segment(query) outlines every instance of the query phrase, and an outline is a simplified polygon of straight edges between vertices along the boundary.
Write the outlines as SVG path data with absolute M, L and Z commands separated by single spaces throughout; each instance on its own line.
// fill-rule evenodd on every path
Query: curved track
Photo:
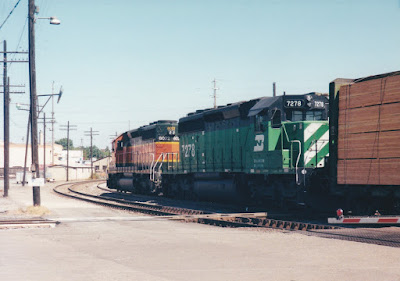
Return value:
M 308 235 L 366 243 L 396 247 L 400 247 L 400 228 L 396 227 L 380 228 L 346 228 L 321 224 L 267 218 L 267 213 L 226 213 L 205 211 L 204 209 L 199 210 L 168 205 L 168 201 L 156 203 L 147 196 L 138 196 L 132 197 L 100 186 L 105 181 L 85 181 L 87 182 L 71 183 L 65 184 L 55 187 L 54 191 L 61 195 L 109 207 L 158 216 L 162 216 L 168 219 L 189 222 L 193 222 L 226 227 L 243 227 L 272 228 L 293 231 L 300 231 Z M 93 190 L 101 190 L 100 194 Z M 116 198 L 116 194 L 121 198 Z
M 39 218 L 37 219 L 14 219 L 0 220 L 0 229 L 6 229 L 25 228 L 29 228 L 48 227 L 54 227 L 60 222 L 58 222 L 51 220 L 43 219 Z

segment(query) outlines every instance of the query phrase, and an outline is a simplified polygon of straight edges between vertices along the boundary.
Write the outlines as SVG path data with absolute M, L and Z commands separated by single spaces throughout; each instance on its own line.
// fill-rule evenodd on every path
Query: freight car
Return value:
M 347 199 L 348 208 L 357 209 L 364 213 L 369 213 L 376 209 L 400 212 L 400 92 L 400 71 L 356 79 L 337 79 L 330 83 L 330 194 L 335 194 Z
M 265 201 L 269 199 L 279 204 L 286 202 L 300 202 L 305 191 L 313 185 L 313 180 L 318 179 L 318 170 L 324 170 L 328 153 L 328 99 L 326 95 L 311 93 L 302 95 L 287 95 L 272 97 L 267 97 L 231 104 L 214 109 L 199 110 L 184 117 L 179 120 L 179 150 L 166 151 L 148 161 L 147 169 L 141 170 L 139 178 L 136 170 L 126 170 L 126 163 L 130 161 L 121 162 L 121 157 L 130 153 L 128 148 L 123 149 L 120 143 L 125 147 L 132 142 L 135 132 L 127 132 L 115 140 L 113 145 L 117 166 L 110 174 L 110 185 L 118 189 L 135 191 L 140 187 L 159 187 L 164 196 L 206 200 L 231 201 L 244 203 Z M 145 185 L 135 179 L 146 177 Z M 155 184 L 148 184 L 149 180 Z M 159 175 L 157 180 L 154 175 Z

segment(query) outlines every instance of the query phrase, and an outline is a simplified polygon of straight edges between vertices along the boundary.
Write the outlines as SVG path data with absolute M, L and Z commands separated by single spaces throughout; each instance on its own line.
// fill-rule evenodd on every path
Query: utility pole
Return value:
M 54 116 L 54 82 L 53 80 L 52 87 L 52 114 L 51 118 L 52 130 L 52 135 L 51 152 L 51 164 L 54 165 L 54 125 L 55 121 Z
M 58 94 L 54 94 L 54 82 L 53 85 L 52 94 L 48 95 L 38 95 L 38 97 L 50 96 L 41 108 L 38 114 L 40 114 L 44 109 L 44 108 L 47 104 L 49 101 L 51 97 L 52 99 L 52 106 L 53 104 L 52 113 L 52 118 L 50 122 L 52 123 L 52 128 L 54 129 L 54 119 L 53 120 L 54 114 L 54 96 L 57 95 L 59 96 L 57 103 L 58 103 L 62 95 L 62 88 L 60 89 L 60 93 Z M 43 144 L 44 150 L 44 161 L 43 159 L 44 164 L 44 168 L 43 173 L 44 179 L 46 179 L 46 117 L 44 112 L 43 112 L 44 118 L 43 116 L 44 122 L 43 120 L 44 127 L 43 134 L 44 140 Z M 54 146 L 54 130 L 53 131 L 52 137 L 53 135 L 52 144 L 52 164 L 54 163 L 53 159 L 54 151 L 53 152 Z
M 98 132 L 100 131 L 93 131 L 91 127 L 90 130 L 91 131 L 85 131 L 85 135 L 88 136 L 90 136 L 90 149 L 91 165 L 91 179 L 93 179 L 93 136 L 98 135 L 99 135 Z
M 43 118 L 39 118 L 42 119 L 43 119 L 43 141 L 44 155 L 43 166 L 44 164 L 43 175 L 44 179 L 46 179 L 46 125 L 47 123 L 46 119 L 46 115 L 44 111 L 43 114 Z M 49 120 L 48 122 L 52 123 L 53 120 Z
M 66 177 L 66 181 L 69 181 L 69 139 L 69 134 L 70 130 L 77 130 L 77 126 L 75 125 L 70 125 L 69 120 L 67 124 L 68 125 L 59 125 L 61 126 L 60 130 L 66 130 L 67 132 L 67 166 Z
M 27 129 L 26 143 L 25 154 L 24 167 L 22 184 L 24 187 L 26 180 L 26 172 L 27 160 L 27 156 L 29 140 L 29 136 L 31 120 L 31 113 L 29 109 L 28 111 L 30 112 L 29 115 Z M 47 103 L 46 101 L 46 104 L 43 105 L 41 109 L 38 113 L 39 114 L 41 113 Z M 46 158 L 44 154 L 44 168 L 46 164 L 45 161 Z M 24 109 L 18 108 L 18 109 L 22 110 L 26 110 Z M 44 139 L 45 137 L 45 129 L 44 131 Z M 45 145 L 44 146 L 44 152 L 45 150 Z M 44 173 L 44 178 L 45 176 L 45 171 Z M 52 119 L 51 121 L 53 121 Z M 45 139 L 44 142 L 45 143 Z
M 38 156 L 38 146 L 37 119 L 37 100 L 36 87 L 35 46 L 35 16 L 36 8 L 34 0 L 28 0 L 28 6 L 29 15 L 28 13 L 29 39 L 29 64 L 30 96 L 31 138 L 32 162 L 33 182 L 35 179 L 40 177 L 39 171 Z M 33 184 L 33 206 L 40 206 L 40 186 Z
M 10 109 L 9 111 L 10 101 L 10 93 L 14 93 L 10 91 L 10 80 L 8 76 L 7 69 L 7 62 L 27 62 L 25 61 L 7 61 L 7 53 L 17 53 L 26 54 L 26 52 L 7 52 L 7 42 L 3 41 L 4 50 L 3 53 L 3 87 L 4 100 L 3 104 L 4 110 L 4 192 L 3 196 L 8 198 L 9 184 L 9 144 L 10 128 L 9 124 L 10 120 L 9 115 Z M 19 92 L 14 92 L 17 93 L 21 93 Z
M 217 90 L 219 90 L 219 88 L 217 88 L 216 84 L 217 80 L 214 78 L 213 82 L 212 80 L 213 84 L 213 92 L 214 104 L 214 108 L 217 108 L 217 101 L 216 103 L 217 95 Z
M 43 149 L 44 153 L 43 166 L 43 177 L 45 180 L 46 182 L 46 116 L 44 112 L 43 115 Z
M 50 99 L 52 99 L 52 116 L 51 120 L 52 126 L 52 144 L 51 153 L 52 165 L 54 165 L 54 125 L 55 121 L 54 116 L 54 96 L 58 96 L 58 98 L 57 102 L 58 104 L 63 94 L 63 90 L 61 86 L 60 91 L 58 94 L 54 94 L 54 80 L 53 82 L 52 89 L 52 93 L 50 94 L 42 94 L 37 96 L 40 97 L 49 97 L 42 107 L 39 113 L 43 111 L 44 107 L 46 106 Z
M 28 30 L 29 52 L 29 71 L 30 93 L 30 108 L 31 130 L 31 141 L 32 159 L 33 187 L 32 185 L 33 193 L 33 206 L 40 206 L 40 184 L 36 179 L 40 177 L 39 171 L 38 154 L 38 147 L 37 120 L 38 117 L 37 112 L 37 105 L 36 82 L 36 72 L 35 49 L 35 15 L 38 11 L 34 0 L 28 0 Z M 50 17 L 50 24 L 60 24 L 60 21 L 54 17 Z
M 28 150 L 29 138 L 30 127 L 31 117 L 31 111 L 29 114 L 27 130 L 26 146 L 25 153 L 24 166 L 23 177 L 22 186 L 24 186 L 26 181 L 26 175 L 27 157 Z
M 118 132 L 114 132 L 116 133 L 112 135 L 109 135 L 110 139 L 113 140 L 118 136 Z
M 4 98 L 4 193 L 3 197 L 8 197 L 9 183 L 9 100 L 10 102 L 9 95 L 9 81 L 7 78 L 7 48 L 6 41 L 4 41 L 4 61 L 3 75 Z

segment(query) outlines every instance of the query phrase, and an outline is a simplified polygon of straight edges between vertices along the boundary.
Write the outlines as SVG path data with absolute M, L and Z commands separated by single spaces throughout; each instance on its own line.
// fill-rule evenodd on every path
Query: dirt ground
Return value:
M 49 211 L 41 216 L 64 221 L 55 228 L 4 230 L 0 230 L 0 280 L 400 280 L 400 249 L 354 242 L 313 237 L 293 232 L 284 232 L 276 230 L 267 230 L 220 228 L 211 226 L 171 221 L 153 217 L 113 210 L 56 196 L 49 185 L 41 189 L 42 205 Z M 0 197 L 0 220 L 5 218 L 31 216 L 32 214 L 20 212 L 32 205 L 32 188 L 12 185 L 9 198 Z

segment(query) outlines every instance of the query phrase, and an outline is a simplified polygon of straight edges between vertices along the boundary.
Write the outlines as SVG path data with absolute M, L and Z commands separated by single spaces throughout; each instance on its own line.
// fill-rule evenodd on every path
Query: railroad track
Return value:
M 213 225 L 225 227 L 259 227 L 306 231 L 318 229 L 335 229 L 339 227 L 326 225 L 310 223 L 289 221 L 267 218 L 267 213 L 263 212 L 255 213 L 214 213 L 178 207 L 163 206 L 158 204 L 141 202 L 95 195 L 76 190 L 72 187 L 81 185 L 83 183 L 76 183 L 71 185 L 67 190 L 68 192 L 59 190 L 61 186 L 66 186 L 67 184 L 56 187 L 54 191 L 60 194 L 89 202 L 98 204 L 109 207 L 116 208 L 159 216 L 163 216 L 169 219 Z M 97 187 L 108 192 L 115 192 L 108 189 L 102 188 L 98 183 Z
M 393 247 L 400 247 L 400 228 L 370 228 L 366 229 L 362 228 L 350 228 L 320 224 L 268 218 L 266 212 L 250 213 L 220 213 L 176 207 L 165 206 L 155 203 L 141 202 L 133 200 L 119 199 L 104 195 L 100 196 L 91 194 L 85 192 L 73 190 L 83 183 L 69 184 L 63 184 L 63 191 L 59 186 L 54 189 L 57 193 L 74 198 L 109 207 L 148 214 L 162 217 L 166 219 L 205 224 L 223 227 L 245 227 L 260 228 L 277 229 L 289 231 L 297 231 L 307 235 L 335 239 L 388 246 Z M 111 193 L 118 193 L 103 187 L 97 184 L 97 189 Z
M 25 228 L 46 227 L 52 228 L 56 226 L 59 222 L 51 220 L 43 219 L 9 219 L 7 220 L 0 220 L 0 229 L 6 229 Z
M 86 181 L 87 182 L 80 182 L 72 184 L 65 184 L 55 187 L 54 190 L 58 194 L 81 200 L 92 203 L 114 208 L 143 213 L 153 215 L 159 216 L 182 215 L 193 215 L 204 214 L 205 212 L 197 210 L 165 206 L 160 205 L 156 204 L 146 203 L 135 201 L 129 201 L 129 200 L 113 198 L 105 196 L 100 196 L 75 190 L 72 188 L 80 185 L 90 183 Z M 71 185 L 71 188 L 66 186 Z M 62 187 L 65 190 L 61 190 Z
M 309 235 L 321 237 L 326 238 L 342 240 L 365 243 L 370 244 L 374 244 L 383 246 L 396 247 L 400 248 L 400 228 L 398 227 L 369 228 L 362 228 L 358 227 L 356 228 L 341 228 L 333 230 L 314 230 L 306 233 Z

